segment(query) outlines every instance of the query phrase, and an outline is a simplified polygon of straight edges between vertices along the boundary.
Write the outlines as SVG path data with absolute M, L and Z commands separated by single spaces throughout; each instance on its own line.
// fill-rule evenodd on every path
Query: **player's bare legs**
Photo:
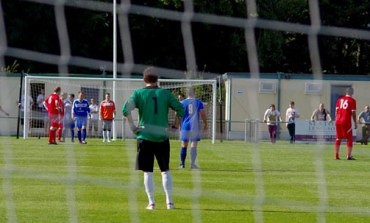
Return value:
M 336 139 L 334 143 L 334 151 L 335 159 L 339 160 L 340 159 L 339 157 L 339 153 L 340 149 L 341 139 L 337 138 Z

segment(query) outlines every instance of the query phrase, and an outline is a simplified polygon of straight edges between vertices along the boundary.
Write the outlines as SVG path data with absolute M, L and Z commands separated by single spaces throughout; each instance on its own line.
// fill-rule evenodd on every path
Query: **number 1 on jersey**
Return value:
M 158 114 L 158 102 L 157 97 L 152 97 L 152 98 L 154 105 L 154 114 Z

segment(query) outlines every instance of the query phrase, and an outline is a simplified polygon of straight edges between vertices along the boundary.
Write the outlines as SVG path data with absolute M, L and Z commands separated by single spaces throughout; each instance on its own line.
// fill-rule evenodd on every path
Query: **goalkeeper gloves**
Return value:
M 138 127 L 132 124 L 131 126 L 130 124 L 130 127 L 131 131 L 135 134 L 137 134 L 145 127 L 143 126 Z

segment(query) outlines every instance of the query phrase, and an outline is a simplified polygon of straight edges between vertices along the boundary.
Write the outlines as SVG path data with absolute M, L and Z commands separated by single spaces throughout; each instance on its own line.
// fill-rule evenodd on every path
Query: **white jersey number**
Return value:
M 348 100 L 341 99 L 340 104 L 340 109 L 347 109 L 348 107 Z

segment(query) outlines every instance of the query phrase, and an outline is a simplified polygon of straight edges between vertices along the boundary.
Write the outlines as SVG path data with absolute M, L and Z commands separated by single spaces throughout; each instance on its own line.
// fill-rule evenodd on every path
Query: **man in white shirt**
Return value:
M 94 98 L 91 98 L 90 101 L 89 110 L 90 108 L 89 124 L 89 128 L 88 126 L 89 133 L 88 133 L 90 136 L 95 138 L 98 137 L 98 131 L 99 113 L 99 106 L 96 102 Z M 94 134 L 92 134 L 92 130 L 94 130 Z
M 295 119 L 299 117 L 300 115 L 298 110 L 294 107 L 295 105 L 294 101 L 291 101 L 289 105 L 289 107 L 286 111 L 286 116 L 287 128 L 289 132 L 290 138 L 290 143 L 295 143 Z

